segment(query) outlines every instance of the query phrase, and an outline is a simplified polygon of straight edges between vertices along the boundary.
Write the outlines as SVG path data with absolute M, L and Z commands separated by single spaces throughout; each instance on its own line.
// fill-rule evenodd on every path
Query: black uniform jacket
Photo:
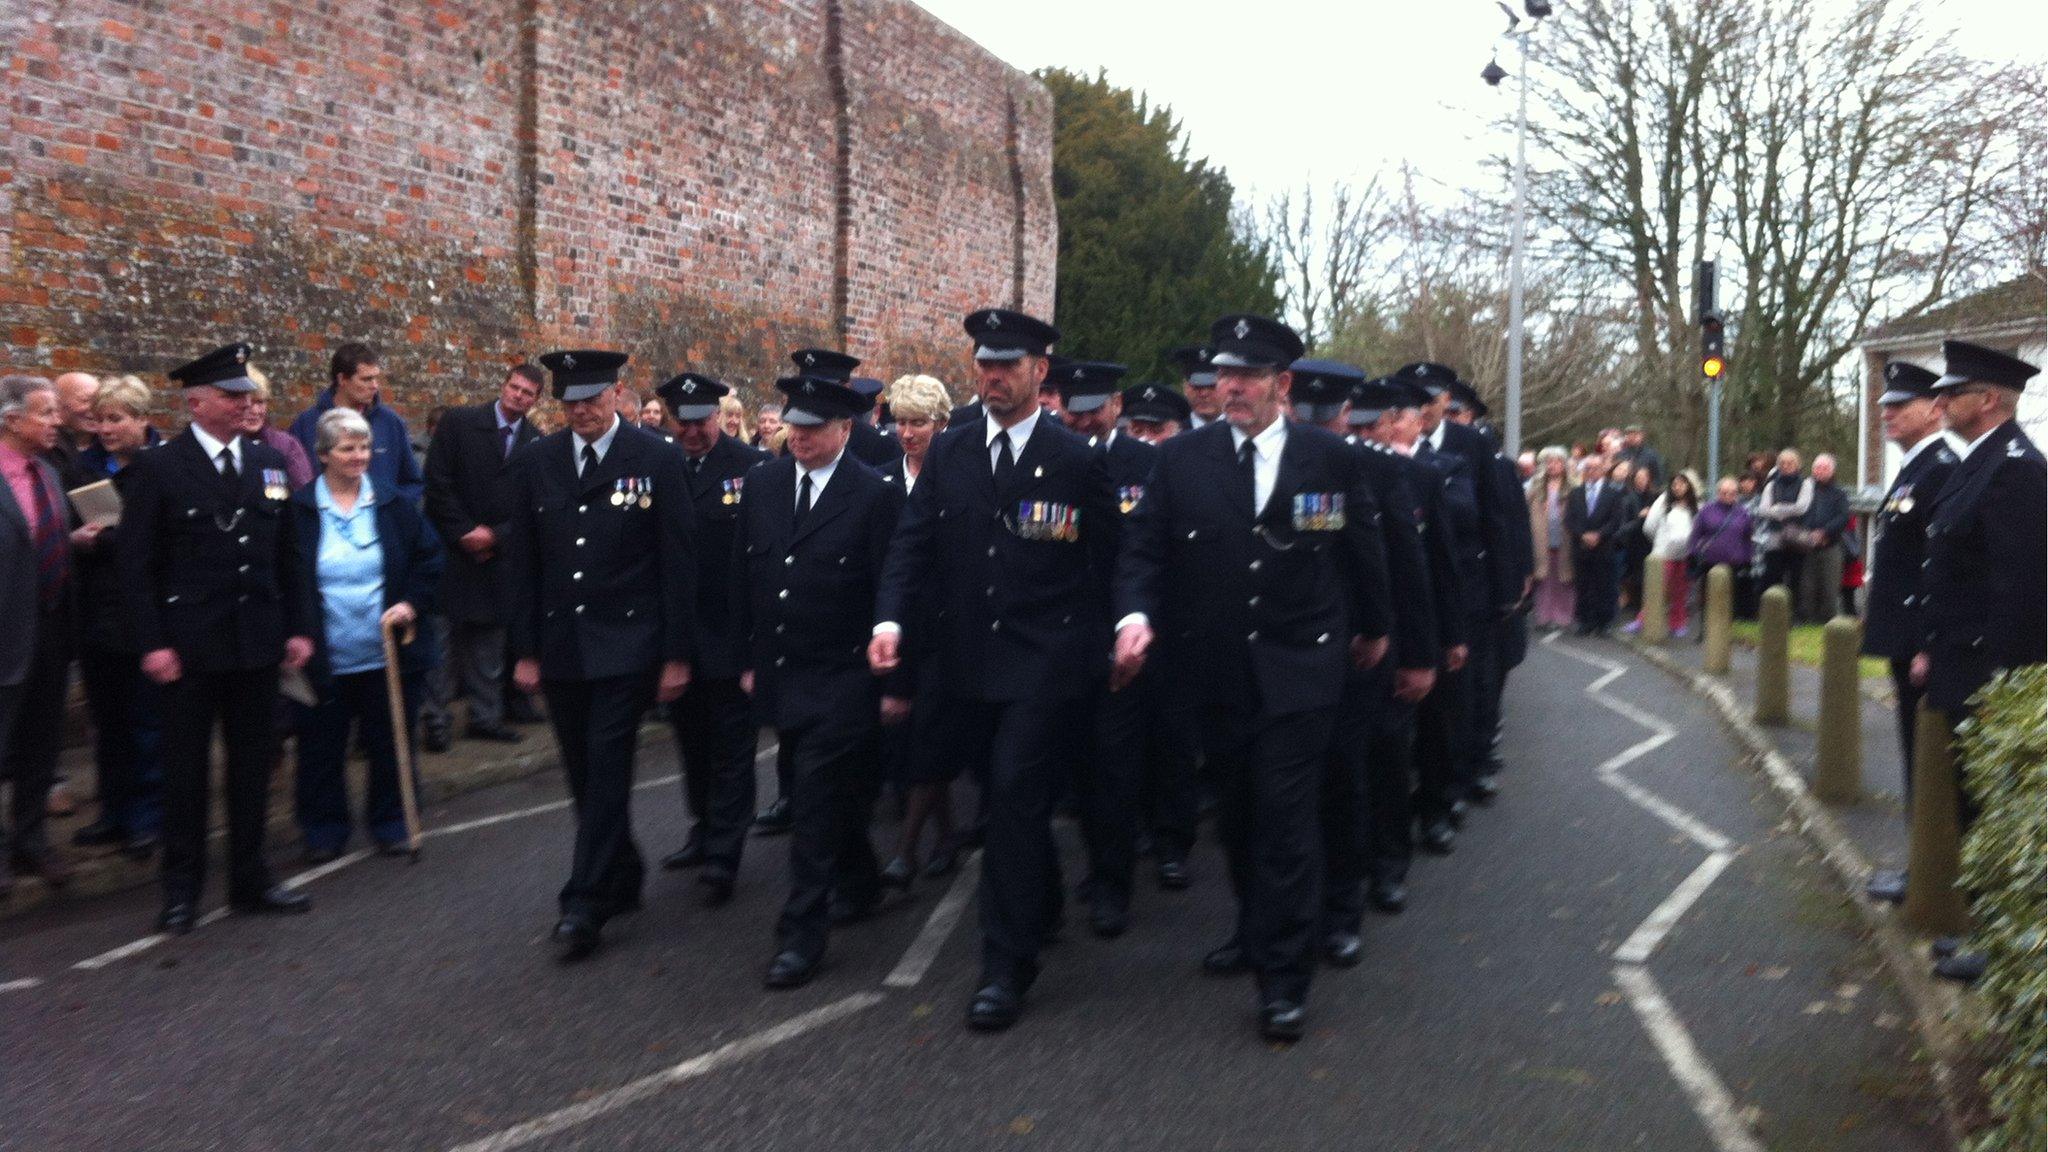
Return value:
M 897 530 L 876 602 L 875 621 L 895 621 L 907 629 L 904 643 L 938 661 L 948 693 L 989 701 L 1070 698 L 1100 686 L 1113 642 L 1107 606 L 1121 520 L 1102 454 L 1042 413 L 1001 492 L 992 478 L 985 420 L 954 426 L 935 438 Z M 906 634 L 915 623 L 927 620 L 934 635 L 929 647 Z
M 755 466 L 770 459 L 769 454 L 722 433 L 694 472 L 684 471 L 694 514 L 693 533 L 697 559 L 697 592 L 699 636 L 694 677 L 700 679 L 732 679 L 746 666 L 745 644 L 732 624 L 734 552 L 749 474 Z
M 577 477 L 573 434 L 566 429 L 541 437 L 515 453 L 510 477 L 518 503 L 507 548 L 512 609 L 508 623 L 508 647 L 514 659 L 538 658 L 543 679 L 590 680 L 651 671 L 665 661 L 693 661 L 696 653 L 696 571 L 689 497 L 681 451 L 638 427 L 623 425 L 589 477 Z
M 1355 447 L 1320 427 L 1289 425 L 1272 496 L 1257 516 L 1244 498 L 1231 428 L 1222 422 L 1165 441 L 1145 494 L 1128 527 L 1116 577 L 1116 616 L 1145 613 L 1155 633 L 1155 654 L 1173 683 L 1187 685 L 1195 702 L 1274 716 L 1335 706 L 1342 692 L 1351 636 L 1381 637 L 1390 634 L 1389 591 L 1378 510 Z
M 504 622 L 510 604 L 506 583 L 505 540 L 517 505 L 508 476 L 510 465 L 497 424 L 496 403 L 451 408 L 438 423 L 425 460 L 424 510 L 446 547 L 447 561 L 442 575 L 441 612 L 453 621 L 481 624 Z M 461 538 L 479 525 L 491 528 L 499 543 L 490 559 L 478 561 L 460 546 Z M 530 419 L 522 419 L 516 429 L 514 452 L 540 435 Z
M 1383 549 L 1392 599 L 1393 641 L 1390 657 L 1400 669 L 1435 669 L 1443 658 L 1437 628 L 1434 589 L 1424 551 L 1417 499 L 1408 486 L 1408 471 L 1392 452 L 1376 444 L 1356 444 L 1361 467 L 1378 506 Z
M 734 633 L 754 674 L 754 700 L 758 715 L 778 729 L 820 722 L 828 708 L 858 706 L 872 713 L 879 690 L 867 668 L 866 655 L 877 588 L 905 500 L 902 490 L 859 462 L 848 449 L 801 525 L 795 523 L 796 461 L 780 457 L 751 472 L 749 495 L 741 507 L 735 543 L 732 607 Z M 849 693 L 849 684 L 872 689 Z
M 1907 661 L 1920 650 L 1925 634 L 1921 603 L 1927 531 L 1938 496 L 1959 460 L 1945 442 L 1937 437 L 1902 467 L 1886 494 L 1874 522 L 1874 544 L 1866 588 L 1867 607 L 1862 651 L 1866 654 Z
M 878 469 L 904 455 L 900 442 L 862 420 L 854 420 L 850 431 L 847 451 L 872 469 Z
M 1990 432 L 1958 465 L 1944 486 L 1927 530 L 1922 607 L 1931 666 L 1927 688 L 1928 703 L 1953 715 L 1998 671 L 2048 661 L 2048 471 L 2041 453 L 2013 421 Z
M 138 455 L 128 470 L 117 556 L 139 652 L 173 648 L 186 668 L 202 672 L 250 670 L 281 663 L 287 636 L 312 637 L 317 627 L 316 607 L 305 599 L 294 526 L 286 513 L 285 460 L 276 450 L 243 436 L 239 477 L 230 483 L 188 429 L 158 448 Z
M 1490 616 L 1497 616 L 1520 600 L 1525 569 L 1533 570 L 1533 556 L 1526 563 L 1520 559 L 1515 528 L 1516 517 L 1526 520 L 1526 502 L 1514 475 L 1513 466 L 1483 431 L 1468 425 L 1445 422 L 1443 440 L 1444 450 L 1462 456 L 1469 464 L 1474 491 L 1482 566 L 1486 576 L 1483 592 Z

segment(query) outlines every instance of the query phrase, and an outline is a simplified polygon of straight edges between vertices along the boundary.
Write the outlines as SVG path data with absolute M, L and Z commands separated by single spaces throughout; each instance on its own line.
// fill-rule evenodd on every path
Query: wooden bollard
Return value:
M 1838 616 L 1826 623 L 1824 634 L 1816 771 L 1813 790 L 1816 797 L 1827 803 L 1852 803 L 1862 798 L 1861 703 L 1859 688 L 1859 666 L 1862 631 L 1861 621 L 1849 616 Z
M 1783 725 L 1789 721 L 1789 635 L 1791 612 L 1791 595 L 1781 584 L 1771 588 L 1762 595 L 1759 614 L 1760 632 L 1757 659 L 1754 720 L 1764 725 Z
M 1642 623 L 1640 634 L 1644 641 L 1660 644 L 1668 639 L 1667 589 L 1665 585 L 1663 561 L 1653 555 L 1645 560 L 1641 614 Z
M 1718 564 L 1711 569 L 1707 578 L 1703 627 L 1704 667 L 1709 674 L 1727 674 L 1731 665 L 1731 641 L 1733 605 L 1733 572 L 1727 564 Z
M 1970 926 L 1967 904 L 1957 885 L 1960 868 L 1960 821 L 1957 773 L 1951 750 L 1952 731 L 1946 714 L 1922 704 L 1917 713 L 1906 893 L 1900 913 L 1903 922 L 1914 931 L 1928 935 L 1962 935 Z

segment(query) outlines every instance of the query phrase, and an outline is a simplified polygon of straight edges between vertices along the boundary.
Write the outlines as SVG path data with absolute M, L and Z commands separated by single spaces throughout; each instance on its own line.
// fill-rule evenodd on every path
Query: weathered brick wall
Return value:
M 965 363 L 957 317 L 977 305 L 1013 302 L 1049 314 L 1056 243 L 1050 180 L 1050 100 L 1041 86 L 900 0 L 612 0 L 215 0 L 15 0 L 0 7 L 0 65 L 8 126 L 0 140 L 0 356 L 8 368 L 160 371 L 201 348 L 237 336 L 255 341 L 291 412 L 322 384 L 326 354 L 340 341 L 364 338 L 387 348 L 395 403 L 407 410 L 486 395 L 506 363 L 554 345 L 602 344 L 631 350 L 641 388 L 685 366 L 766 388 L 798 343 L 848 347 L 881 375 L 926 369 L 958 383 Z

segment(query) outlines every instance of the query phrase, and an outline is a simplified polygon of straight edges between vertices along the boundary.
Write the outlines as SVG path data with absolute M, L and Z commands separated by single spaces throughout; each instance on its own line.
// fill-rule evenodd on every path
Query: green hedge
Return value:
M 1992 1062 L 1982 1083 L 1998 1121 L 1970 1138 L 1969 1152 L 1999 1152 L 2040 1147 L 2048 1121 L 2048 1078 L 2043 1078 L 2048 1046 L 2048 850 L 2048 688 L 2043 667 L 2033 666 L 1999 677 L 1979 695 L 1976 717 L 1962 726 L 1959 737 L 1966 786 L 1981 811 L 1963 846 L 1962 886 L 1974 893 L 1975 943 L 1987 949 L 1990 963 L 1979 989 L 1991 1013 Z

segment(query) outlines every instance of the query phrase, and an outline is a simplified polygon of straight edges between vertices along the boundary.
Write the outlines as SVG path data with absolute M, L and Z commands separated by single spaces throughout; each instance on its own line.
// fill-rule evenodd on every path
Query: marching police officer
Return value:
M 905 495 L 854 457 L 848 440 L 871 398 L 830 377 L 802 375 L 777 382 L 788 399 L 784 415 L 790 453 L 755 470 L 741 512 L 735 557 L 741 583 L 734 590 L 737 638 L 746 646 L 744 679 L 761 717 L 776 728 L 782 745 L 791 750 L 792 888 L 777 924 L 776 952 L 763 978 L 769 988 L 794 988 L 810 981 L 825 951 L 830 924 L 860 919 L 880 901 L 881 882 L 867 828 L 880 784 L 878 746 L 883 709 L 898 723 L 908 714 L 907 688 L 892 683 L 888 700 L 865 658 L 877 586 Z
M 1497 776 L 1504 766 L 1500 756 L 1502 701 L 1507 675 L 1526 656 L 1526 600 L 1534 581 L 1533 540 L 1527 515 L 1522 514 L 1521 483 L 1512 461 L 1502 452 L 1495 430 L 1485 421 L 1489 410 L 1475 388 L 1465 380 L 1454 378 L 1450 383 L 1449 421 L 1479 434 L 1481 440 L 1473 446 L 1488 453 L 1483 462 L 1493 499 L 1505 512 L 1497 520 L 1502 531 L 1489 547 L 1499 561 L 1498 589 L 1501 599 L 1494 614 L 1491 644 L 1482 649 L 1486 664 L 1475 683 L 1470 755 L 1474 773 L 1472 797 L 1485 803 L 1498 794 Z
M 1924 638 L 1921 602 L 1927 529 L 1939 493 L 1958 462 L 1942 429 L 1934 387 L 1937 374 L 1901 360 L 1885 367 L 1886 391 L 1878 398 L 1884 435 L 1904 452 L 1902 462 L 1874 521 L 1874 544 L 1868 567 L 1863 654 L 1885 658 L 1891 665 L 1903 766 L 1903 794 L 1910 812 L 1916 715 L 1922 693 L 1911 680 L 1910 665 Z M 1873 874 L 1866 889 L 1873 898 L 1897 903 L 1905 898 L 1906 877 L 1903 871 L 1881 870 Z
M 305 894 L 273 884 L 263 854 L 280 668 L 300 669 L 312 654 L 317 606 L 306 601 L 291 517 L 285 514 L 289 489 L 282 455 L 239 432 L 257 386 L 247 376 L 248 344 L 221 347 L 168 373 L 184 390 L 191 426 L 158 449 L 138 456 L 129 468 L 118 557 L 144 672 L 163 691 L 165 795 L 162 931 L 180 935 L 192 930 L 205 872 L 211 741 L 218 723 L 225 748 L 231 908 L 242 913 L 299 913 L 311 908 Z
M 579 960 L 596 951 L 607 919 L 639 908 L 644 866 L 631 832 L 629 805 L 639 722 L 653 703 L 675 701 L 688 687 L 696 645 L 697 609 L 690 500 L 683 454 L 657 436 L 621 419 L 615 409 L 626 353 L 576 350 L 552 352 L 541 358 L 568 424 L 516 452 L 510 477 L 518 500 L 508 552 L 513 609 L 508 625 L 508 648 L 515 657 L 514 682 L 523 692 L 543 691 L 575 806 L 577 825 L 570 875 L 559 896 L 561 916 L 552 934 L 564 960 Z
M 973 769 L 985 765 L 987 826 L 981 891 L 982 977 L 966 1017 L 970 1028 L 998 1031 L 1015 1023 L 1038 969 L 1038 953 L 1056 921 L 1061 893 L 1049 820 L 1061 778 L 1062 727 L 1075 699 L 1101 685 L 1109 649 L 1108 580 L 1113 566 L 1120 518 L 1102 454 L 1043 414 L 1036 397 L 1058 329 L 1023 313 L 991 308 L 967 316 L 964 328 L 972 338 L 983 419 L 951 426 L 933 442 L 898 529 L 879 592 L 869 660 L 878 673 L 895 671 L 913 596 L 937 597 L 930 654 L 942 667 L 941 738 L 957 760 Z
M 710 905 L 724 904 L 732 895 L 755 800 L 755 722 L 740 683 L 745 647 L 731 626 L 734 545 L 748 471 L 770 456 L 723 432 L 718 422 L 719 400 L 731 391 L 722 381 L 696 373 L 681 373 L 656 389 L 675 422 L 674 442 L 684 454 L 684 476 L 693 517 L 698 637 L 690 685 L 667 709 L 681 763 L 685 801 L 693 822 L 682 847 L 661 860 L 665 869 L 704 868 L 697 878 Z
M 1190 416 L 1183 426 L 1188 431 L 1198 430 L 1222 419 L 1223 398 L 1217 387 L 1217 375 L 1210 361 L 1211 349 L 1203 346 L 1184 346 L 1172 350 L 1167 357 L 1182 373 L 1184 396 L 1190 410 Z
M 1370 668 L 1349 668 L 1325 769 L 1322 811 L 1324 885 L 1321 936 L 1324 959 L 1339 967 L 1355 966 L 1363 957 L 1361 933 L 1371 859 L 1373 799 L 1406 789 L 1407 757 L 1390 757 L 1387 764 L 1374 757 L 1373 733 L 1389 722 L 1385 714 L 1396 702 L 1411 706 L 1432 688 L 1440 653 L 1433 608 L 1427 596 L 1430 580 L 1405 469 L 1381 448 L 1358 446 L 1359 464 L 1379 510 L 1379 532 L 1390 584 L 1402 601 L 1394 619 L 1393 654 Z M 1364 382 L 1364 371 L 1338 362 L 1303 359 L 1292 364 L 1295 419 L 1349 437 L 1349 398 Z
M 1204 709 L 1203 745 L 1222 791 L 1218 824 L 1240 908 L 1235 938 L 1205 957 L 1204 969 L 1219 974 L 1253 971 L 1257 976 L 1261 1033 L 1273 1040 L 1297 1040 L 1305 1033 L 1305 1000 L 1315 964 L 1320 904 L 1318 795 L 1348 666 L 1371 667 L 1386 656 L 1392 622 L 1376 505 L 1354 448 L 1322 428 L 1288 423 L 1289 365 L 1302 356 L 1302 341 L 1288 326 L 1262 316 L 1236 315 L 1219 319 L 1209 333 L 1225 422 L 1165 442 L 1117 566 L 1116 684 L 1128 683 L 1158 643 L 1158 660 Z

